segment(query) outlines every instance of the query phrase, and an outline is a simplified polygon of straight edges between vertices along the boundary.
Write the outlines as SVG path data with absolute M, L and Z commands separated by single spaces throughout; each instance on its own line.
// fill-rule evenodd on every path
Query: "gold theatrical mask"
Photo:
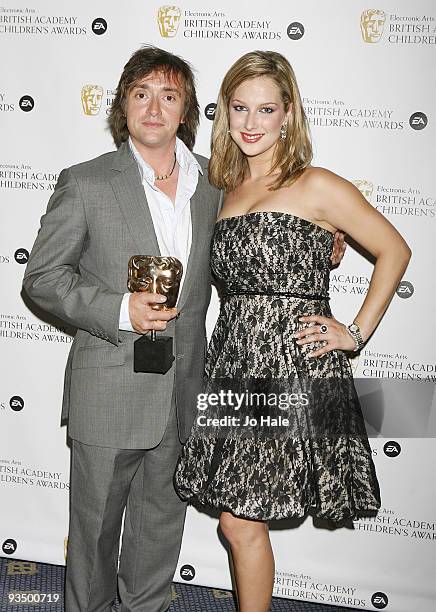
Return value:
M 166 296 L 167 300 L 162 304 L 155 304 L 151 307 L 156 310 L 166 310 L 175 307 L 183 271 L 183 266 L 178 259 L 173 257 L 147 256 L 136 255 L 131 257 L 128 264 L 128 280 L 127 285 L 130 292 L 142 292 L 157 293 Z M 173 338 L 166 335 L 157 339 L 155 330 L 151 330 L 150 337 L 144 335 L 134 342 L 134 373 L 149 373 L 166 374 L 170 369 L 174 361 L 173 348 Z
M 87 84 L 82 87 L 81 94 L 82 105 L 84 113 L 89 116 L 94 116 L 98 114 L 100 110 L 103 96 L 103 90 L 101 86 L 93 84 Z
M 362 12 L 361 17 L 361 23 L 360 23 L 363 40 L 368 43 L 375 43 L 379 42 L 383 33 L 384 24 L 386 19 L 386 15 L 383 10 L 369 9 Z
M 373 192 L 374 187 L 373 183 L 370 182 L 366 180 L 361 180 L 360 179 L 352 181 L 353 183 L 359 190 L 366 199 L 367 199 L 370 203 Z
M 151 307 L 156 310 L 174 308 L 176 304 L 183 270 L 183 266 L 177 258 L 171 257 L 143 256 L 138 255 L 130 258 L 128 269 L 128 281 L 127 285 L 130 292 L 136 292 L 140 291 L 152 293 L 157 293 L 166 296 L 167 300 L 164 304 L 156 304 Z
M 165 38 L 170 38 L 175 37 L 178 31 L 181 15 L 181 10 L 176 6 L 171 6 L 161 6 L 158 11 L 157 19 L 161 36 Z

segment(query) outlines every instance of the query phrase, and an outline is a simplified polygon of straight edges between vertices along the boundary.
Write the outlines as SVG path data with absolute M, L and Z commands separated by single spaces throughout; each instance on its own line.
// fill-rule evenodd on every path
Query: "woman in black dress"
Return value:
M 274 560 L 268 533 L 268 520 L 311 515 L 337 521 L 376 512 L 381 504 L 378 482 L 346 352 L 360 350 L 379 323 L 409 262 L 411 251 L 396 229 L 369 204 L 354 185 L 328 170 L 310 165 L 312 154 L 308 126 L 294 74 L 287 60 L 278 53 L 257 51 L 244 55 L 228 71 L 221 87 L 214 122 L 209 177 L 212 183 L 225 190 L 225 200 L 216 225 L 211 252 L 212 271 L 220 286 L 221 309 L 207 353 L 205 401 L 177 465 L 175 483 L 181 497 L 193 503 L 220 509 L 220 526 L 231 547 L 240 612 L 265 612 L 269 609 L 274 577 Z M 340 227 L 376 259 L 368 294 L 349 326 L 333 318 L 328 301 L 330 257 L 335 232 Z M 288 390 L 288 401 L 279 406 L 269 398 L 283 397 L 282 390 Z M 242 399 L 239 409 L 229 397 L 229 388 Z M 207 402 L 214 392 L 221 402 Z

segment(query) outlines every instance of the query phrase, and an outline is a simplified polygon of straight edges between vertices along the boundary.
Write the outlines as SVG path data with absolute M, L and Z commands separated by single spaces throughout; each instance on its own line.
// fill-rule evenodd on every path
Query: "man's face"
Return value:
M 139 150 L 146 148 L 159 148 L 167 146 L 174 142 L 179 126 L 183 121 L 185 94 L 183 84 L 160 72 L 153 72 L 142 79 L 130 89 L 127 97 L 126 108 L 127 127 L 133 142 Z

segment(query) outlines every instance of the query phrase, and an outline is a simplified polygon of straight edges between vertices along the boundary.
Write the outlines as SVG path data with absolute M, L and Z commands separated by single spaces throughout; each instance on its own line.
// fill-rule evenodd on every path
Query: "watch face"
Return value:
M 349 327 L 349 329 L 353 332 L 359 331 L 359 326 L 358 328 L 357 324 L 351 324 Z

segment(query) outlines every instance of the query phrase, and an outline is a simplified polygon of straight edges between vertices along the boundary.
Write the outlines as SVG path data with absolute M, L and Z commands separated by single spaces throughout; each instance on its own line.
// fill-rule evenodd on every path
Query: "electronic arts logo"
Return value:
M 409 298 L 413 295 L 414 291 L 414 288 L 411 282 L 403 280 L 401 280 L 396 290 L 396 293 L 400 298 L 405 299 Z
M 387 596 L 385 593 L 381 592 L 377 592 L 372 595 L 371 600 L 372 605 L 377 609 L 383 609 L 387 607 L 389 601 Z
M 428 121 L 428 119 L 425 113 L 421 112 L 415 112 L 410 116 L 409 123 L 410 127 L 415 130 L 420 130 L 424 129 L 427 125 Z
M 94 34 L 97 35 L 102 35 L 106 33 L 107 29 L 107 21 L 103 18 L 96 18 L 92 23 L 91 27 Z
M 103 89 L 101 86 L 94 84 L 87 84 L 82 87 L 81 92 L 81 98 L 83 111 L 85 115 L 89 116 L 93 116 L 97 115 L 100 111 L 103 97 Z
M 180 569 L 180 576 L 183 580 L 188 581 L 190 581 L 194 579 L 196 573 L 194 567 L 188 564 L 184 564 Z
M 181 17 L 181 11 L 179 7 L 172 5 L 165 5 L 167 6 L 162 6 L 158 9 L 157 20 L 161 37 L 166 38 L 170 38 L 175 37 L 178 31 L 179 26 Z
M 25 112 L 29 112 L 33 110 L 34 106 L 34 99 L 29 95 L 25 95 L 20 98 L 19 102 L 19 106 L 21 110 Z
M 10 407 L 12 410 L 17 412 L 22 410 L 24 407 L 24 399 L 19 396 L 12 396 L 9 402 Z
M 8 555 L 14 554 L 17 549 L 17 542 L 13 539 L 7 539 L 3 542 L 2 547 L 3 554 L 4 553 Z
M 383 449 L 385 454 L 389 457 L 398 457 L 401 452 L 401 447 L 399 443 L 395 441 L 389 441 L 384 444 L 384 445 Z
M 215 116 L 216 106 L 218 106 L 214 103 L 209 103 L 205 108 L 204 113 L 206 118 L 212 121 L 214 120 Z
M 29 259 L 29 253 L 26 249 L 22 248 L 20 248 L 15 251 L 14 256 L 16 262 L 20 264 L 27 264 L 27 263 Z
M 301 23 L 297 22 L 293 22 L 287 26 L 287 33 L 288 37 L 292 40 L 298 40 L 302 38 L 305 32 L 304 26 Z
M 363 40 L 366 43 L 378 43 L 381 39 L 386 19 L 386 15 L 383 10 L 373 9 L 369 9 L 362 12 L 360 20 L 360 27 Z

